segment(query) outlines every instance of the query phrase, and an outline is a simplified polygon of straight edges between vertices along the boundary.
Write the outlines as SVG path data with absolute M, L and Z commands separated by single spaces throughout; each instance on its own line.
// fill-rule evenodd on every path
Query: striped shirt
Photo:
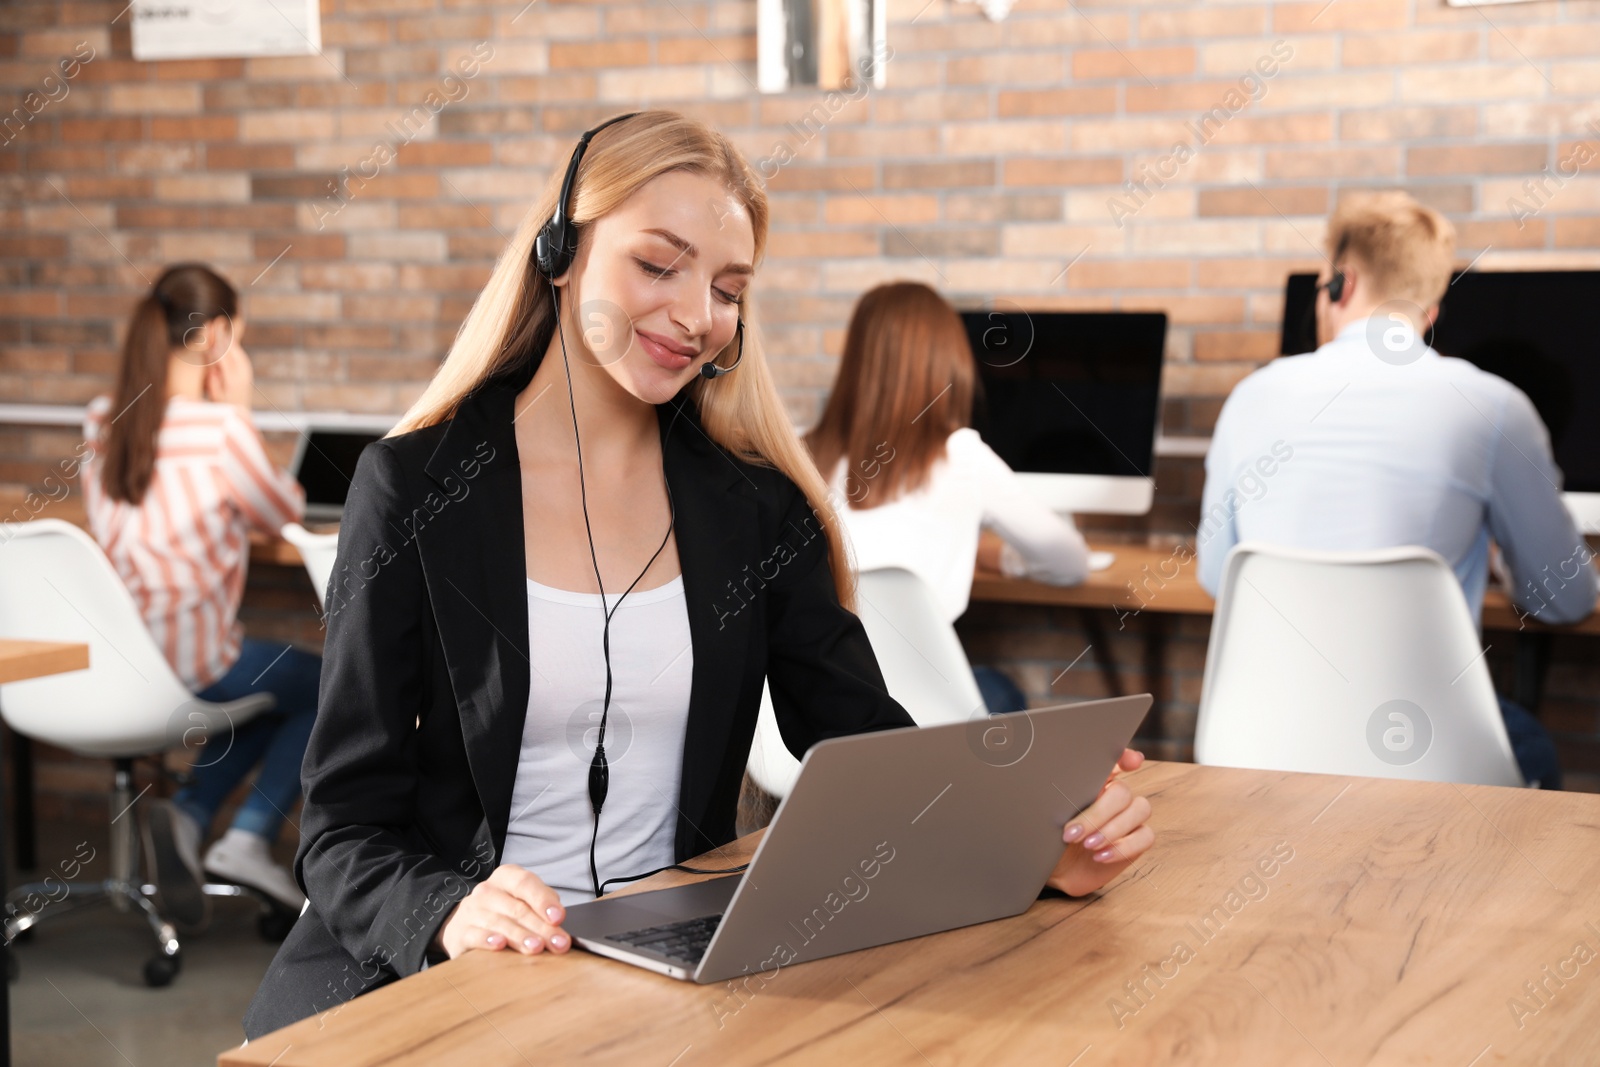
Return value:
M 239 657 L 243 630 L 237 619 L 246 576 L 251 530 L 276 534 L 285 523 L 303 519 L 304 491 L 292 476 L 274 466 L 252 421 L 232 404 L 171 397 L 159 433 L 156 463 L 147 493 L 138 507 L 107 496 L 95 458 L 112 400 L 103 395 L 87 405 L 84 434 L 91 450 L 82 472 L 89 529 L 125 583 L 156 642 L 180 679 L 197 693 L 221 678 Z

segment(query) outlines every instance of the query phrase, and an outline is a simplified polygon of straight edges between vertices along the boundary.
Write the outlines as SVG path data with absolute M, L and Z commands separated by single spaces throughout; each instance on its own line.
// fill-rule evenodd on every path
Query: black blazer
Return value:
M 513 422 L 513 397 L 532 379 L 532 362 L 475 390 L 448 422 L 376 442 L 362 453 L 348 498 L 326 608 L 326 639 L 317 717 L 303 765 L 304 811 L 295 873 L 310 902 L 274 960 L 243 1022 L 251 1037 L 340 1006 L 354 995 L 421 969 L 434 934 L 455 904 L 500 863 L 531 681 L 522 492 Z M 694 653 L 675 850 L 680 862 L 732 840 L 741 783 L 766 678 L 784 743 L 797 756 L 823 738 L 913 723 L 889 695 L 862 625 L 838 600 L 820 522 L 797 486 L 780 472 L 742 462 L 708 439 L 686 390 L 657 408 Z

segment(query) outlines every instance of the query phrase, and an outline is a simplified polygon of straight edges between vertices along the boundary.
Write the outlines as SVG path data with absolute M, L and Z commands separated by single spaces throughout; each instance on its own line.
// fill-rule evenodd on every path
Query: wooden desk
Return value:
M 1159 547 L 1145 544 L 1096 542 L 1090 547 L 1115 554 L 1110 568 L 1093 573 L 1079 586 L 1061 587 L 979 571 L 975 575 L 970 597 L 973 602 L 1008 603 L 1080 608 L 1089 644 L 1099 650 L 1096 656 L 1108 694 L 1122 695 L 1124 688 L 1096 609 L 1113 612 L 1121 628 L 1129 618 L 1143 616 L 1145 689 L 1159 695 L 1165 668 L 1166 619 L 1179 615 L 1212 615 L 1215 602 L 1199 583 L 1192 545 Z M 1487 590 L 1482 611 L 1483 630 L 1515 633 L 1516 667 L 1512 699 L 1537 714 L 1551 651 L 1549 638 L 1557 632 L 1600 637 L 1600 610 L 1573 626 L 1553 626 L 1521 617 L 1502 590 Z M 1163 702 L 1156 700 L 1140 733 L 1141 738 L 1163 738 Z
M 1600 802 L 1587 795 L 1151 763 L 1133 778 L 1155 802 L 1156 849 L 1097 898 L 1043 900 L 1019 917 L 791 967 L 739 997 L 725 984 L 697 987 L 579 952 L 560 958 L 474 952 L 221 1055 L 222 1067 L 375 1067 L 584 1063 L 691 1067 L 702 1064 L 872 1064 L 1239 1065 L 1600 1063 L 1600 957 L 1567 964 L 1578 941 L 1600 953 Z M 1544 980 L 1546 967 L 1569 975 L 1538 1007 L 1522 983 Z
M 0 685 L 89 667 L 89 645 L 70 642 L 0 639 Z M 31 739 L 7 729 L 3 732 L 9 738 L 12 793 L 11 797 L 15 855 L 19 868 L 31 869 L 36 861 L 34 807 L 34 766 Z
M 1112 552 L 1116 558 L 1108 569 L 1091 573 L 1084 583 L 1070 587 L 1056 586 L 979 571 L 974 578 L 970 600 L 1108 609 L 1118 612 L 1211 615 L 1215 602 L 1199 583 L 1193 548 L 1157 547 L 1141 544 L 1094 543 L 1092 549 Z M 1482 618 L 1484 630 L 1519 630 L 1600 635 L 1600 611 L 1571 626 L 1550 626 L 1529 618 L 1523 621 L 1503 591 L 1491 588 L 1485 595 Z
M 67 642 L 0 639 L 0 685 L 74 670 L 87 669 L 89 665 L 89 645 Z
M 0 684 L 22 681 L 89 667 L 89 646 L 83 643 L 0 639 Z M 13 804 L 20 808 L 25 798 L 30 810 L 27 824 L 30 840 L 16 843 L 19 855 L 31 855 L 34 846 L 31 840 L 32 762 L 28 760 L 13 759 L 14 768 L 26 763 L 27 781 L 14 780 Z M 9 980 L 5 980 L 5 989 L 0 992 L 0 1064 L 10 1065 L 10 1031 Z M 0 941 L 0 981 L 10 974 L 9 946 Z M 8 886 L 5 870 L 5 842 L 0 837 L 0 887 Z M 14 746 L 26 743 L 27 739 L 13 733 L 11 737 Z

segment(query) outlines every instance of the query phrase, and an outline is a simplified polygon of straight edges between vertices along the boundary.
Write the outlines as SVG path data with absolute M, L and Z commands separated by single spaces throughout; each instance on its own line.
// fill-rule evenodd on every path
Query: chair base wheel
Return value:
M 181 956 L 158 955 L 146 961 L 143 968 L 143 977 L 146 985 L 155 988 L 167 987 L 181 970 Z

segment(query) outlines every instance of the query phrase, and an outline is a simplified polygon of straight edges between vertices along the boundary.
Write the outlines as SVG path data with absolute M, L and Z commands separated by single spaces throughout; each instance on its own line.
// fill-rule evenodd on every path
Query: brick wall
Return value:
M 1600 79 L 1600 1 L 1565 0 L 1457 10 L 1435 0 L 1232 3 L 1022 0 L 1000 24 L 949 0 L 889 0 L 887 86 L 850 98 L 800 91 L 765 97 L 754 92 L 755 3 L 421 0 L 322 0 L 324 54 L 302 58 L 134 63 L 123 0 L 8 0 L 0 9 L 0 92 L 14 117 L 0 136 L 0 400 L 79 404 L 107 386 L 129 306 L 164 262 L 198 257 L 226 272 L 244 293 L 263 403 L 283 409 L 401 411 L 445 351 L 508 235 L 580 130 L 608 115 L 645 104 L 675 107 L 712 121 L 757 161 L 794 156 L 772 176 L 773 233 L 758 288 L 769 351 L 795 419 L 808 424 L 826 392 L 852 301 L 874 282 L 920 277 L 962 303 L 999 299 L 1034 308 L 1164 309 L 1172 317 L 1163 423 L 1169 434 L 1207 434 L 1230 386 L 1275 353 L 1284 275 L 1317 266 L 1323 217 L 1347 190 L 1401 186 L 1445 212 L 1459 227 L 1461 263 L 1487 267 L 1600 267 Z M 1567 641 L 1556 650 L 1552 703 L 1574 759 L 1599 772 L 1600 705 L 1592 645 Z M 1098 523 L 1111 530 L 1189 531 L 1202 476 L 1196 460 L 1161 462 L 1152 516 Z M 74 433 L 0 428 L 0 483 L 27 484 L 76 443 Z M 1186 623 L 1172 641 L 1173 703 L 1189 705 L 1205 635 Z M 1020 666 L 1034 697 L 1080 648 L 1067 630 Z M 977 608 L 964 633 L 1034 617 Z M 64 94 L 46 77 L 86 49 Z

